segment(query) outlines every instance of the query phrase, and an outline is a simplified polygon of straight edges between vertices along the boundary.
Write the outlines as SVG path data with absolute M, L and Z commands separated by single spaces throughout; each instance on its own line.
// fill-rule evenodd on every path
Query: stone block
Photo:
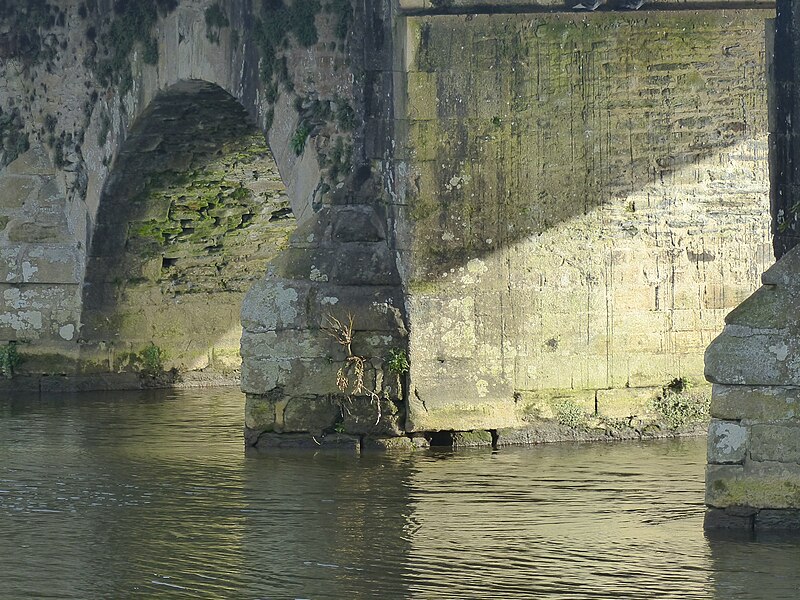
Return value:
M 284 403 L 279 403 L 278 410 L 279 414 L 277 420 L 276 431 L 283 432 L 309 432 L 319 437 L 323 432 L 332 430 L 335 422 L 341 414 L 341 410 L 337 402 L 329 397 L 291 397 Z
M 729 420 L 742 420 L 762 422 L 769 421 L 778 421 L 800 418 L 800 387 L 782 386 L 770 386 L 766 387 L 752 386 L 734 386 L 715 384 L 713 387 L 711 403 L 711 414 L 714 418 Z
M 10 211 L 19 210 L 24 206 L 25 202 L 31 195 L 41 185 L 41 181 L 37 178 L 23 176 L 5 175 L 0 177 L 0 210 L 11 214 Z
M 800 421 L 766 424 L 753 423 L 750 428 L 750 458 L 754 461 L 771 461 L 800 464 Z
M 781 509 L 786 508 L 800 508 L 800 465 L 784 463 L 747 461 L 742 465 L 708 465 L 706 473 L 706 504 L 713 507 L 722 508 L 733 506 L 747 506 L 757 508 Z
M 47 151 L 42 146 L 36 145 L 31 147 L 28 151 L 21 155 L 6 167 L 5 173 L 11 175 L 54 175 L 55 171 L 51 160 Z
M 342 425 L 345 431 L 352 434 L 387 435 L 395 436 L 402 435 L 405 415 L 395 403 L 385 398 L 373 398 L 361 396 L 356 396 L 341 400 Z
M 755 329 L 784 329 L 788 323 L 796 321 L 794 302 L 790 300 L 773 285 L 760 287 L 741 304 L 726 316 L 725 324 L 738 325 Z
M 395 267 L 395 259 L 393 253 L 385 242 L 354 242 L 338 247 L 332 254 L 330 281 L 340 285 L 366 285 L 389 286 L 400 285 L 400 280 Z
M 290 361 L 281 362 L 243 358 L 241 376 L 241 383 L 242 391 L 247 394 L 262 395 L 267 393 L 276 388 L 282 384 L 282 373 L 289 370 L 291 367 Z
M 260 432 L 267 431 L 274 431 L 276 422 L 276 399 L 256 396 L 248 394 L 246 398 L 245 407 L 245 427 L 252 430 L 256 430 Z
M 377 285 L 367 286 L 323 285 L 310 290 L 307 303 L 309 324 L 327 328 L 331 327 L 330 317 L 334 317 L 347 326 L 350 315 L 353 315 L 353 331 L 388 332 L 392 333 L 406 331 L 401 310 L 402 302 L 398 288 Z
M 800 510 L 794 509 L 762 509 L 756 514 L 754 526 L 756 530 L 800 530 Z
M 39 244 L 46 243 L 56 243 L 68 240 L 68 235 L 65 224 L 61 224 L 42 222 L 23 222 L 11 222 L 7 228 L 8 238 L 11 242 Z
M 800 385 L 800 349 L 798 339 L 787 329 L 755 329 L 748 326 L 731 324 L 726 326 L 721 335 L 714 340 L 705 353 L 705 374 L 707 379 L 713 383 L 762 386 Z
M 748 505 L 746 494 L 740 491 L 742 480 L 744 476 L 744 465 L 707 465 L 705 483 L 706 487 L 705 504 L 712 507 L 723 508 L 736 505 Z M 739 493 L 730 493 L 731 489 L 735 490 Z
M 458 431 L 453 434 L 453 447 L 457 448 L 466 447 L 488 447 L 493 445 L 493 437 L 490 431 L 482 430 L 476 430 L 474 431 Z
M 412 71 L 407 74 L 407 98 L 406 115 L 413 120 L 436 120 L 438 100 L 437 95 L 437 73 L 429 72 Z
M 428 363 L 425 367 L 412 360 L 411 389 L 408 405 L 407 431 L 423 431 L 493 429 L 518 426 L 522 424 L 517 416 L 515 403 L 509 383 L 502 377 L 476 372 L 473 363 L 452 361 Z
M 385 227 L 372 208 L 348 206 L 340 208 L 334 212 L 333 219 L 332 239 L 338 242 L 378 242 L 386 239 Z
M 450 298 L 445 300 L 431 297 L 414 297 L 410 303 L 409 312 L 409 319 L 413 333 L 411 340 L 411 352 L 414 359 L 418 356 L 433 357 L 440 361 L 476 358 L 479 342 L 477 337 L 474 301 L 472 298 Z
M 751 510 L 749 514 L 738 514 L 732 513 L 725 509 L 713 508 L 708 508 L 704 517 L 704 529 L 711 530 L 735 530 L 748 531 L 753 530 L 755 510 Z
M 42 245 L 29 245 L 25 244 L 20 247 L 19 256 L 13 270 L 7 274 L 5 281 L 23 283 L 65 284 L 81 284 L 81 274 L 83 263 L 83 253 L 74 244 Z
M 709 423 L 708 438 L 708 464 L 742 463 L 746 456 L 748 448 L 748 428 L 743 426 L 736 422 L 714 419 Z
M 284 388 L 293 396 L 303 396 L 308 395 L 318 396 L 341 393 L 337 385 L 337 372 L 342 364 L 338 362 L 331 362 L 326 359 L 295 359 L 275 361 L 245 358 L 242 363 L 241 386 L 243 392 L 251 394 L 264 394 L 280 386 Z M 366 386 L 373 382 L 366 381 Z
M 307 327 L 307 316 L 305 310 L 311 283 L 274 278 L 268 276 L 254 283 L 245 296 L 241 310 L 241 321 L 244 329 L 255 333 L 280 329 L 301 329 Z
M 667 353 L 643 352 L 626 354 L 623 348 L 618 348 L 612 366 L 612 377 L 611 386 L 623 388 L 626 384 L 634 388 L 644 388 L 661 385 L 675 377 L 673 357 Z
M 244 330 L 241 336 L 241 351 L 242 357 L 256 360 L 268 360 L 277 361 L 293 359 L 323 358 L 337 356 L 341 351 L 339 344 L 326 332 L 320 329 L 304 330 L 283 329 L 275 331 L 265 331 L 257 333 Z
M 556 407 L 561 403 L 567 402 L 577 405 L 588 415 L 594 415 L 596 410 L 595 390 L 551 389 L 530 391 L 517 391 L 515 395 L 517 415 L 524 421 L 547 419 L 555 419 L 557 415 Z
M 390 451 L 411 452 L 420 448 L 409 438 L 404 436 L 398 437 L 385 437 L 365 436 L 363 440 L 363 451 Z

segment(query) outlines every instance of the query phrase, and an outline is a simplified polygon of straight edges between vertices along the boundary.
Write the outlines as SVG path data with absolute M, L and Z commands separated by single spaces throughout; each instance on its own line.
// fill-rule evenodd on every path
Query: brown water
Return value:
M 243 397 L 233 389 L 147 393 L 115 393 L 0 400 L 0 598 L 567 598 L 798 598 L 800 543 L 792 539 L 769 538 L 707 539 L 702 532 L 704 441 L 547 446 L 453 452 L 424 451 L 411 455 L 343 455 L 303 452 L 246 458 L 241 433 Z

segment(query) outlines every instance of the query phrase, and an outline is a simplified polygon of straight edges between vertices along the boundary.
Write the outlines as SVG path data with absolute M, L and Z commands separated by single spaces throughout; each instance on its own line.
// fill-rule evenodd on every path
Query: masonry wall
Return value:
M 704 348 L 722 327 L 723 316 L 756 288 L 759 274 L 771 263 L 768 205 L 767 90 L 765 71 L 765 23 L 770 11 L 711 11 L 573 15 L 485 15 L 408 17 L 405 53 L 400 59 L 405 89 L 397 109 L 405 133 L 398 168 L 405 198 L 400 220 L 401 269 L 406 280 L 411 355 L 410 429 L 515 427 L 539 411 L 541 397 L 568 396 L 588 411 L 624 417 L 642 409 L 637 403 L 676 377 L 702 382 Z

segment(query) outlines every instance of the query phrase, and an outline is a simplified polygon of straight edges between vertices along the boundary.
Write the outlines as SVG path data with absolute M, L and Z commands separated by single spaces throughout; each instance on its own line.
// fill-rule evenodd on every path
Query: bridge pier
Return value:
M 779 0 L 773 40 L 769 42 L 771 97 L 770 139 L 771 205 L 775 235 L 774 248 L 779 261 L 763 274 L 761 288 L 727 316 L 724 330 L 705 352 L 706 378 L 713 383 L 706 483 L 706 503 L 708 507 L 705 523 L 707 529 L 800 529 L 800 361 L 800 264 L 798 198 L 800 151 L 797 117 L 800 106 L 798 60 L 800 56 L 800 16 L 795 2 Z

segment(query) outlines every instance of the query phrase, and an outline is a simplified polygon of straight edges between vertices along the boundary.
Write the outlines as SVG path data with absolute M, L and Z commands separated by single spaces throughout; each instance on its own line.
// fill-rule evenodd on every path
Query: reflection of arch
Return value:
M 84 286 L 83 340 L 115 348 L 111 367 L 123 366 L 128 351 L 134 352 L 152 341 L 167 351 L 174 364 L 184 368 L 202 367 L 216 361 L 223 368 L 236 368 L 239 339 L 238 308 L 251 281 L 262 275 L 269 260 L 285 245 L 294 223 L 285 190 L 262 133 L 251 123 L 244 108 L 222 88 L 203 80 L 182 81 L 157 94 L 132 125 L 129 135 L 121 147 L 100 198 Z

